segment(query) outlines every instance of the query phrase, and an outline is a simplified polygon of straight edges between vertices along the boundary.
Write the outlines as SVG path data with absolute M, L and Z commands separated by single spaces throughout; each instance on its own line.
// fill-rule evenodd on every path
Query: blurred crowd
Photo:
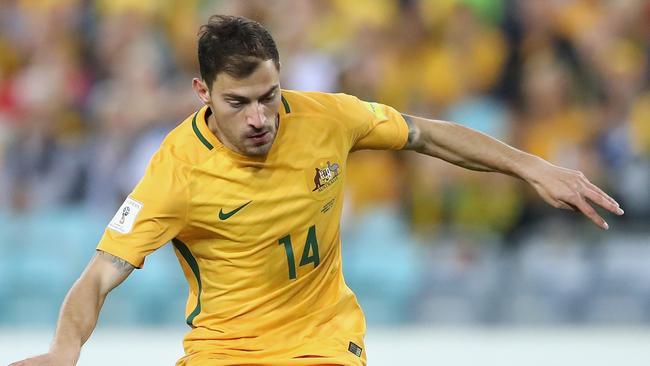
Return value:
M 106 212 L 114 209 L 138 180 L 149 157 L 165 133 L 200 105 L 190 89 L 190 79 L 198 74 L 195 51 L 197 28 L 213 13 L 235 13 L 258 20 L 271 30 L 281 50 L 283 87 L 345 93 L 388 104 L 403 112 L 464 123 L 557 164 L 579 169 L 622 201 L 629 220 L 650 218 L 649 161 L 650 148 L 650 4 L 644 1 L 556 0 L 385 0 L 240 1 L 120 0 L 11 0 L 0 3 L 0 145 L 1 207 L 17 212 L 80 203 Z M 546 214 L 543 203 L 520 183 L 506 177 L 468 172 L 416 154 L 370 153 L 354 155 L 349 182 L 351 214 L 381 205 L 395 206 L 423 237 L 444 227 L 474 228 L 508 234 Z
M 0 211 L 16 216 L 71 206 L 85 208 L 106 222 L 141 176 L 150 157 L 167 132 L 201 105 L 191 90 L 191 78 L 198 75 L 195 46 L 198 27 L 215 13 L 238 14 L 259 21 L 273 33 L 281 54 L 283 88 L 347 93 L 393 106 L 401 112 L 462 123 L 563 166 L 580 170 L 622 203 L 627 215 L 609 223 L 647 235 L 650 205 L 650 2 L 642 0 L 273 0 L 212 1 L 202 0 L 5 0 L 0 3 Z M 455 237 L 454 266 L 480 265 L 478 244 L 497 242 L 507 247 L 531 241 L 530 232 L 543 223 L 539 236 L 565 238 L 564 231 L 592 229 L 585 218 L 551 209 L 524 183 L 502 175 L 470 172 L 412 152 L 358 152 L 351 155 L 344 226 L 351 243 L 364 241 L 358 227 L 374 227 L 380 232 L 397 224 L 395 231 L 375 239 L 386 242 L 395 233 L 407 232 L 415 243 L 437 244 L 444 249 L 445 238 Z M 570 272 L 557 280 L 582 278 L 563 255 L 559 256 Z M 395 292 L 409 278 L 408 270 L 395 284 Z M 362 271 L 364 264 L 356 261 L 348 269 Z M 402 257 L 405 263 L 418 254 L 404 252 Z

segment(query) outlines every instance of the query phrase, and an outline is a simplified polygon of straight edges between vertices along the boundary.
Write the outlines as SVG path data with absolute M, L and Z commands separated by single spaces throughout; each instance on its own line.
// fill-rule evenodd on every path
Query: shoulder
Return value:
M 362 106 L 362 102 L 357 97 L 342 93 L 307 92 L 283 89 L 282 94 L 286 102 L 285 109 L 289 109 L 291 113 L 299 114 L 303 113 L 322 114 L 333 114 L 335 115 L 348 112 L 352 109 Z
M 195 166 L 201 164 L 212 155 L 211 149 L 206 146 L 204 142 L 205 138 L 202 136 L 202 132 L 197 128 L 197 123 L 204 123 L 201 114 L 205 112 L 206 106 L 190 115 L 184 120 L 167 135 L 161 144 L 159 149 L 156 154 L 163 158 L 169 163 L 180 166 L 186 165 L 189 166 Z

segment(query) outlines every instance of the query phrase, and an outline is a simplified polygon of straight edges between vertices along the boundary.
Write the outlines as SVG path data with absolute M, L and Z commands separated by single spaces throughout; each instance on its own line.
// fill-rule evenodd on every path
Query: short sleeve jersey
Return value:
M 266 364 L 289 365 L 331 364 L 362 365 L 367 362 L 364 348 L 365 319 L 354 295 L 344 282 L 341 264 L 340 222 L 343 200 L 343 184 L 348 154 L 357 149 L 401 149 L 407 141 L 408 129 L 403 117 L 391 107 L 362 101 L 350 95 L 283 90 L 276 139 L 265 157 L 242 156 L 225 147 L 209 129 L 206 122 L 207 105 L 190 116 L 169 134 L 151 160 L 144 176 L 110 222 L 97 248 L 121 258 L 140 268 L 147 255 L 171 240 L 189 286 L 186 319 L 191 329 L 184 341 L 185 355 L 177 365 Z

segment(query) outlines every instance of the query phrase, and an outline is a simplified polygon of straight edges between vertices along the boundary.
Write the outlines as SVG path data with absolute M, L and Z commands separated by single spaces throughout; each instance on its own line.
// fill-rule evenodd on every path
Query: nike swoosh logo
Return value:
M 225 213 L 224 214 L 223 209 L 220 209 L 219 215 L 219 219 L 222 220 L 226 220 L 237 213 L 238 212 L 252 202 L 252 200 L 235 209 L 229 212 Z

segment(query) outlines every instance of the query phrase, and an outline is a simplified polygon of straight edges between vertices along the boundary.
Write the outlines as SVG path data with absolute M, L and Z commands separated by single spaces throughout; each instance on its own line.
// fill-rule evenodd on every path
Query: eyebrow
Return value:
M 228 99 L 227 98 L 239 101 L 248 102 L 250 101 L 250 99 L 244 96 L 238 95 L 239 94 L 227 93 L 222 94 L 222 95 L 224 99 Z M 267 91 L 261 95 L 258 99 L 261 99 L 268 96 L 278 89 L 280 85 L 276 84 L 275 84 Z

